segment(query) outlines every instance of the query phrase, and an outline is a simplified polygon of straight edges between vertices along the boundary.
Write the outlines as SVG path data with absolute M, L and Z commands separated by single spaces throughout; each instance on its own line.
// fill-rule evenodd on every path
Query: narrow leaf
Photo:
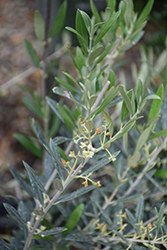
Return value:
M 65 227 L 68 229 L 61 235 L 64 237 L 70 232 L 71 232 L 74 227 L 76 226 L 79 221 L 81 216 L 84 209 L 84 204 L 79 204 L 81 205 L 77 206 L 71 214 L 68 220 L 65 225 Z
M 94 0 L 90 0 L 90 2 L 91 10 L 94 16 L 95 16 L 96 22 L 99 22 L 100 24 L 101 20 L 101 19 L 97 9 L 93 1 Z
M 64 120 L 59 110 L 57 105 L 58 103 L 54 100 L 48 97 L 46 97 L 47 102 L 50 107 L 62 122 L 64 123 Z
M 34 131 L 39 141 L 42 145 L 48 145 L 48 144 L 42 131 L 40 127 L 36 121 L 34 120 L 36 119 L 32 119 L 32 123 L 33 125 Z
M 105 109 L 115 96 L 117 91 L 117 88 L 114 88 L 110 95 L 109 95 L 105 98 L 101 104 L 91 115 L 91 117 L 96 116 L 97 115 Z
M 63 86 L 72 92 L 76 94 L 77 92 L 77 90 L 71 85 L 66 81 L 63 80 L 57 77 L 55 77 L 55 80 L 61 84 Z
M 102 39 L 108 31 L 112 26 L 116 20 L 119 16 L 120 15 L 120 11 L 119 11 L 115 13 L 114 13 L 104 25 L 97 36 L 94 41 L 94 45 L 95 45 L 102 40 Z
M 2 249 L 0 250 L 13 250 L 13 248 L 11 248 L 9 244 L 7 242 L 0 238 L 0 244 Z
M 124 89 L 124 86 L 123 85 L 119 85 L 118 89 L 122 96 L 126 104 L 126 106 L 132 116 L 133 113 L 133 110 L 130 99 L 129 98 Z
M 14 136 L 16 139 L 18 141 L 28 150 L 32 152 L 36 157 L 37 155 L 37 157 L 42 159 L 42 153 L 39 147 L 36 146 L 33 142 L 34 141 L 32 141 L 26 137 L 24 135 L 15 133 Z
M 86 187 L 83 187 L 81 188 L 76 191 L 75 191 L 70 194 L 61 195 L 58 199 L 55 204 L 57 204 L 63 202 L 69 201 L 79 197 L 82 195 L 83 195 L 89 192 L 95 188 L 95 186 L 93 185 L 91 185 L 85 188 Z
M 45 37 L 45 24 L 44 19 L 38 10 L 36 10 L 34 16 L 34 25 L 35 33 L 37 37 L 40 41 L 43 41 Z
M 146 142 L 148 138 L 152 128 L 152 125 L 151 125 L 145 129 L 140 136 L 137 142 L 135 152 L 139 151 L 143 146 Z
M 105 49 L 104 48 L 101 44 L 100 46 L 93 51 L 91 53 L 89 57 L 89 63 L 91 63 L 104 52 Z
M 137 205 L 136 212 L 136 216 L 135 214 L 136 220 L 137 223 L 141 222 L 141 221 L 143 218 L 144 204 L 144 200 L 143 196 L 141 196 L 139 201 Z
M 45 193 L 45 191 L 42 184 L 39 179 L 37 175 L 36 175 L 34 171 L 27 163 L 23 161 L 23 163 L 28 173 L 31 184 L 34 194 L 34 195 L 38 200 L 43 207 L 44 202 L 43 204 L 43 193 Z
M 147 122 L 149 122 L 149 119 L 150 121 L 153 117 L 157 116 L 161 106 L 162 102 L 164 89 L 163 84 L 161 84 L 156 93 L 156 95 L 160 97 L 160 101 L 159 99 L 154 99 L 152 102 L 151 108 L 149 114 Z
M 149 14 L 152 8 L 154 1 L 155 0 L 149 0 L 142 12 L 137 20 L 135 24 L 135 28 L 137 26 L 144 21 Z
M 26 237 L 27 231 L 27 227 L 26 223 L 21 217 L 16 209 L 9 204 L 5 203 L 3 204 L 5 208 L 9 214 L 13 221 L 15 221 L 15 222 L 20 228 L 20 229 L 24 230 L 25 235 Z
M 108 225 L 112 227 L 113 225 L 112 221 L 111 220 L 107 215 L 101 206 L 96 202 L 95 203 L 96 205 L 103 216 L 106 221 Z
M 87 170 L 82 173 L 82 175 L 86 175 L 99 169 L 103 167 L 112 161 L 112 159 L 109 159 L 111 158 L 105 156 L 105 157 L 100 160 L 92 166 L 87 169 Z
M 41 68 L 39 59 L 36 52 L 32 46 L 32 44 L 26 39 L 24 39 L 24 45 L 26 49 L 26 50 L 35 66 L 38 68 Z
M 40 235 L 45 236 L 54 235 L 60 233 L 61 233 L 67 230 L 67 228 L 65 227 L 56 227 L 58 228 L 54 228 L 47 230 L 44 231 L 39 233 Z
M 14 177 L 18 182 L 21 187 L 32 197 L 34 196 L 30 185 L 23 179 L 18 171 L 11 166 L 9 166 L 9 168 L 11 172 Z
M 87 55 L 88 43 L 88 38 L 87 29 L 81 13 L 80 10 L 77 10 L 76 17 L 76 30 L 83 38 L 82 40 L 79 35 L 78 37 L 77 35 L 77 38 L 85 54 L 86 55 Z M 84 38 L 84 42 L 83 40 Z
M 149 136 L 148 140 L 152 140 L 153 139 L 164 136 L 167 136 L 167 129 L 163 129 L 165 130 L 162 130 L 153 134 Z
M 61 4 L 61 5 L 57 13 L 55 20 L 53 24 L 53 26 L 51 30 L 50 37 L 52 37 L 52 38 L 60 31 L 62 27 L 66 16 L 67 2 L 66 0 Z

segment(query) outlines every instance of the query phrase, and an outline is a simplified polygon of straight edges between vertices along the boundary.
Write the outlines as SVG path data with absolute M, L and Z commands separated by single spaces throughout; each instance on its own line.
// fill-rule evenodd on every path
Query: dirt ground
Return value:
M 21 101 L 22 92 L 18 85 L 19 84 L 26 86 L 32 89 L 37 89 L 39 81 L 40 75 L 38 71 L 36 71 L 28 77 L 16 84 L 10 84 L 7 89 L 8 81 L 12 79 L 32 66 L 31 61 L 25 50 L 23 43 L 23 39 L 26 38 L 30 40 L 35 48 L 38 48 L 38 43 L 35 37 L 33 25 L 34 3 L 30 0 L 0 0 L 0 188 L 0 196 L 4 197 L 8 190 L 8 182 L 11 176 L 8 170 L 8 164 L 9 164 L 17 168 L 22 168 L 22 161 L 23 159 L 31 165 L 39 165 L 40 163 L 31 153 L 23 148 L 16 140 L 13 135 L 14 133 L 29 129 L 29 117 L 31 114 Z

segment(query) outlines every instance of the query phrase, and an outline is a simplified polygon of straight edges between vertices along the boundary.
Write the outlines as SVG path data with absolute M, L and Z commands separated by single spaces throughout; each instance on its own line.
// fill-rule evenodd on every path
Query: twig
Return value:
M 106 91 L 107 90 L 110 83 L 110 81 L 107 81 L 101 92 L 99 94 L 94 104 L 91 109 L 91 113 L 95 110 L 103 96 Z
M 144 175 L 148 170 L 150 168 L 154 161 L 162 150 L 164 149 L 165 145 L 167 142 L 167 137 L 166 137 L 163 144 L 159 147 L 148 163 L 146 165 L 141 173 L 134 182 L 125 193 L 121 198 L 121 199 L 127 197 L 134 189 L 139 183 L 144 176 Z
M 2 91 L 9 88 L 15 84 L 29 76 L 34 72 L 37 70 L 39 70 L 34 66 L 31 67 L 15 77 L 5 83 L 0 86 L 0 91 Z M 59 58 L 62 54 L 66 53 L 67 49 L 67 47 L 69 44 L 70 43 L 66 43 L 63 47 L 46 58 L 46 60 L 45 60 L 47 64 L 54 60 L 55 58 Z
M 25 244 L 23 250 L 27 250 L 31 241 L 33 234 L 34 236 L 35 231 L 39 225 L 41 221 L 43 218 L 43 216 L 40 216 L 38 220 L 36 221 L 34 227 L 33 225 L 33 229 L 29 233 Z M 74 179 L 83 166 L 83 164 L 80 164 L 77 168 L 69 178 L 64 184 L 63 187 L 63 192 L 66 188 Z M 47 206 L 44 210 L 44 213 L 45 215 L 52 206 L 58 198 L 62 193 L 61 191 L 57 191 L 56 193 Z M 85 164 L 86 164 L 89 159 L 86 159 Z

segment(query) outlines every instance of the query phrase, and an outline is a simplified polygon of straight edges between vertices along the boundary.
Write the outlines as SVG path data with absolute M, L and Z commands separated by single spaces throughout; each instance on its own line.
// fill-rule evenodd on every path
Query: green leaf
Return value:
M 110 115 L 104 110 L 102 111 L 103 113 L 103 115 L 105 119 L 105 122 L 107 122 L 108 130 L 109 128 L 110 137 L 111 139 L 114 129 L 114 127 L 112 119 Z
M 143 22 L 149 14 L 152 8 L 154 1 L 155 0 L 149 0 L 145 7 L 141 13 L 135 24 L 134 28 Z
M 34 197 L 31 187 L 21 176 L 19 172 L 11 166 L 9 166 L 10 171 L 21 187 L 32 197 Z
M 54 235 L 60 233 L 61 233 L 67 230 L 67 228 L 65 227 L 58 227 L 56 228 L 51 228 L 53 229 L 43 231 L 39 233 L 40 235 L 45 236 Z
M 63 180 L 63 173 L 64 165 L 62 164 L 60 154 L 58 149 L 57 146 L 52 139 L 51 137 L 50 140 L 49 144 L 50 148 L 46 148 L 47 151 L 48 149 L 48 151 L 52 156 L 54 159 L 56 163 L 55 166 L 59 175 L 60 179 Z
M 79 70 L 79 68 L 75 59 L 69 48 L 67 46 L 67 49 L 69 53 L 74 64 L 77 69 Z
M 26 50 L 30 57 L 33 63 L 36 67 L 41 69 L 40 62 L 36 52 L 29 41 L 26 39 L 24 39 L 24 45 L 26 49 Z
M 160 100 L 161 99 L 158 95 L 154 94 L 150 94 L 152 95 L 149 95 L 145 98 L 142 100 L 145 101 L 155 99 L 156 100 Z
M 59 104 L 54 100 L 48 97 L 46 97 L 46 100 L 48 104 L 53 111 L 62 122 L 64 123 L 64 120 L 59 110 L 57 105 Z
M 152 128 L 152 125 L 151 125 L 145 129 L 140 136 L 137 142 L 135 152 L 139 151 L 143 146 L 146 142 L 148 138 Z
M 76 94 L 77 94 L 77 90 L 71 85 L 66 81 L 63 80 L 57 77 L 55 77 L 55 80 L 61 84 L 63 86 L 68 89 L 72 92 Z
M 71 140 L 71 139 L 66 137 L 60 136 L 55 136 L 57 137 L 53 138 L 54 143 L 57 145 L 58 145 Z
M 67 230 L 63 232 L 62 237 L 64 237 L 72 231 L 79 221 L 81 216 L 84 209 L 84 204 L 81 204 L 77 206 L 71 214 L 68 220 L 65 225 L 65 226 L 67 229 Z
M 164 179 L 166 179 L 167 174 L 167 170 L 165 169 L 158 169 L 153 176 L 156 177 Z
M 114 71 L 111 69 L 110 70 L 108 80 L 110 81 L 110 85 L 113 86 L 115 85 L 115 79 L 116 79 Z
M 156 236 L 155 235 L 156 239 L 159 232 L 160 228 L 162 233 L 162 221 L 164 213 L 165 205 L 165 203 L 163 202 L 160 208 L 159 213 L 158 213 L 156 209 L 156 213 L 158 218 L 157 221 Z
M 69 129 L 68 130 L 72 133 L 73 129 L 74 126 L 75 128 L 75 126 L 72 120 L 65 110 L 60 104 L 59 102 L 57 105 L 57 106 L 59 110 L 59 111 L 61 114 L 63 118 L 65 126 Z
M 101 20 L 101 19 L 97 9 L 93 1 L 94 0 L 90 0 L 91 11 L 92 11 L 94 17 L 95 15 L 96 22 L 99 22 L 100 24 Z
M 48 145 L 48 144 L 42 131 L 39 125 L 38 124 L 35 120 L 36 119 L 32 119 L 33 128 L 36 135 L 39 141 L 42 145 Z
M 110 218 L 109 219 L 109 215 L 108 217 L 107 215 L 101 206 L 96 202 L 95 203 L 102 215 L 106 221 L 108 225 L 112 227 L 113 225 L 113 224 Z
M 101 44 L 100 46 L 93 51 L 91 53 L 89 57 L 89 61 L 88 59 L 89 65 L 91 63 L 104 52 L 105 49 L 104 48 Z
M 40 149 L 41 148 L 39 148 L 34 144 L 35 143 L 23 135 L 15 133 L 14 136 L 15 137 L 17 141 L 19 141 L 21 145 L 22 145 L 27 149 L 30 151 L 36 156 L 42 159 L 42 153 Z
M 82 15 L 79 9 L 78 8 L 76 15 L 76 30 L 83 38 L 82 40 L 80 37 L 81 36 L 77 36 L 79 42 L 85 54 L 86 55 L 87 55 L 88 43 L 88 38 L 87 29 L 85 25 L 85 23 L 83 19 Z M 84 39 L 84 42 L 83 40 Z
M 121 123 L 124 123 L 125 120 L 132 107 L 131 101 L 133 93 L 133 92 L 132 88 L 126 95 L 125 91 L 121 93 L 122 97 L 125 98 L 122 104 L 121 115 Z
M 156 93 L 156 94 L 160 99 L 161 100 L 157 99 L 154 99 L 152 102 L 152 103 L 149 114 L 147 122 L 149 122 L 149 119 L 150 121 L 153 117 L 157 116 L 161 106 L 162 102 L 164 89 L 163 84 L 161 84 Z
M 24 97 L 21 98 L 22 101 L 27 108 L 36 116 L 41 119 L 43 119 L 43 114 L 40 107 L 40 110 L 35 103 L 29 98 L 24 96 Z
M 96 163 L 83 172 L 82 175 L 86 176 L 87 175 L 92 172 L 94 172 L 103 167 L 112 161 L 113 160 L 108 157 L 110 156 L 106 157 L 106 156 L 100 160 L 96 161 L 98 162 Z M 117 151 L 115 154 L 114 152 L 114 155 L 118 153 Z
M 35 173 L 33 169 L 25 162 L 23 160 L 23 163 L 28 173 L 31 184 L 33 191 L 34 195 L 38 200 L 42 206 L 44 205 L 43 200 L 43 193 L 46 193 L 42 184 L 39 179 L 39 178 Z
M 131 116 L 133 114 L 133 110 L 131 102 L 129 98 L 124 89 L 124 86 L 123 85 L 119 85 L 118 88 L 118 89 L 122 96 L 125 102 L 127 108 L 130 113 Z M 125 105 L 123 106 L 122 107 L 122 108 L 126 106 Z M 123 110 L 122 113 L 124 113 Z M 130 96 L 130 93 L 129 94 Z
M 51 30 L 50 37 L 52 37 L 52 38 L 60 31 L 62 27 L 66 16 L 67 2 L 66 0 L 61 4 L 61 5 L 58 11 L 55 19 Z
M 11 248 L 9 244 L 7 242 L 0 238 L 0 244 L 2 248 L 2 250 L 13 250 L 13 248 Z
M 159 115 L 157 116 L 152 118 L 146 125 L 146 127 L 150 127 L 148 126 L 153 125 L 157 123 L 161 116 Z
M 91 31 L 91 20 L 87 13 L 85 13 L 85 12 L 80 10 L 80 12 L 84 21 L 86 27 L 89 34 Z
M 166 136 L 167 136 L 167 129 L 166 129 L 159 131 L 149 136 L 148 141 L 159 137 Z
M 137 87 L 136 94 L 136 98 L 137 104 L 138 106 L 141 102 L 143 97 L 144 90 L 143 88 L 143 84 L 141 80 L 141 79 L 138 79 Z
M 116 4 L 116 0 L 108 0 L 107 7 L 110 8 L 111 12 L 111 16 L 112 15 L 115 9 Z
M 81 41 L 85 43 L 85 47 L 86 45 L 87 44 L 85 40 L 79 32 L 74 29 L 70 27 L 66 27 L 66 29 L 72 32 L 77 35 L 78 38 L 79 36 L 79 39 L 83 40 Z
M 34 25 L 35 33 L 37 37 L 40 41 L 44 41 L 45 35 L 45 24 L 44 19 L 38 10 L 36 10 L 34 16 Z
M 58 189 L 61 193 L 63 190 L 63 186 L 61 181 L 57 178 L 56 178 L 53 183 L 53 184 L 57 191 Z
M 94 40 L 94 46 L 102 40 L 102 39 L 108 31 L 112 26 L 116 20 L 119 16 L 120 15 L 120 11 L 119 11 L 115 13 L 114 13 L 104 25 L 100 31 L 97 36 Z
M 79 107 L 76 100 L 75 99 L 72 94 L 70 95 L 74 103 L 79 114 L 80 115 L 82 116 L 80 117 L 84 117 L 84 116 Z
M 96 116 L 97 115 L 105 109 L 115 96 L 117 91 L 117 90 L 118 89 L 113 87 L 113 90 L 110 95 L 109 95 L 105 98 L 101 104 L 91 115 L 91 117 Z
M 156 181 L 156 179 L 151 177 L 148 173 L 145 173 L 145 175 L 150 182 L 159 190 L 163 193 L 167 195 L 167 191 L 165 187 L 162 186 L 159 182 L 160 181 Z
M 68 73 L 63 71 L 63 74 L 67 77 L 65 78 L 70 80 L 70 85 L 72 80 L 73 83 L 74 82 L 77 87 L 81 89 L 80 85 L 79 85 L 75 79 Z M 78 93 L 76 89 L 75 91 L 77 93 Z
M 136 222 L 139 223 L 140 223 L 143 218 L 144 204 L 144 200 L 143 196 L 141 196 L 139 201 L 137 205 L 136 212 L 135 218 L 136 216 Z
M 60 196 L 56 201 L 55 204 L 60 204 L 58 203 L 69 201 L 79 197 L 93 190 L 95 187 L 94 185 L 91 185 L 85 188 L 86 187 L 83 187 L 81 188 L 76 191 L 73 192 L 69 194 L 65 194 Z
M 17 210 L 9 204 L 7 203 L 5 203 L 3 204 L 5 208 L 9 214 L 13 221 L 17 222 L 16 223 L 20 228 L 21 229 L 24 231 L 26 237 L 27 233 L 28 229 L 27 231 L 27 225 L 26 223 L 21 217 Z
M 78 68 L 79 68 L 81 72 L 82 69 L 84 65 L 85 67 L 85 60 L 82 52 L 80 48 L 78 47 L 77 46 L 76 52 L 76 56 Z
M 92 67 L 92 71 L 96 66 L 96 65 L 102 61 L 109 53 L 113 47 L 115 43 L 114 43 L 110 45 L 106 48 L 105 49 L 103 53 L 101 54 L 93 65 Z
M 131 167 L 132 166 L 140 160 L 141 156 L 140 152 L 136 152 L 133 156 L 128 159 L 128 166 Z

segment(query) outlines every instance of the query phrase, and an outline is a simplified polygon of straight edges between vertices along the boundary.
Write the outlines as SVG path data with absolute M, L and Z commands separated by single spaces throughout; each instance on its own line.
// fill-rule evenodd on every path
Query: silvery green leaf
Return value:
M 13 250 L 7 242 L 0 238 L 0 242 L 1 250 Z
M 95 203 L 96 205 L 103 216 L 109 226 L 110 225 L 112 228 L 113 224 L 111 220 L 107 215 L 101 206 L 96 202 Z
M 11 172 L 14 177 L 18 182 L 21 187 L 32 197 L 34 197 L 31 187 L 21 176 L 19 172 L 11 166 L 9 166 L 9 168 Z
M 87 187 L 83 187 L 79 189 L 78 190 L 73 192 L 70 194 L 61 195 L 57 200 L 55 204 L 58 203 L 64 202 L 75 199 L 76 198 L 80 197 L 80 196 L 85 194 L 94 189 L 96 187 L 93 185 L 91 185 Z
M 61 181 L 57 178 L 57 179 L 54 180 L 53 184 L 57 191 L 58 189 L 61 193 L 63 190 L 63 186 Z
M 145 129 L 141 134 L 137 142 L 135 152 L 139 151 L 143 146 L 146 142 L 150 134 L 152 127 L 152 125 L 151 125 Z
M 54 235 L 60 233 L 61 233 L 67 230 L 67 228 L 63 227 L 56 227 L 58 228 L 54 228 L 47 230 L 44 231 L 39 233 L 41 235 L 47 236 L 50 235 Z
M 23 163 L 28 173 L 31 184 L 34 194 L 34 196 L 38 199 L 42 206 L 44 205 L 43 200 L 43 193 L 46 193 L 42 184 L 38 177 L 35 173 L 33 169 L 25 162 L 23 160 Z
M 63 2 L 58 10 L 57 14 L 52 27 L 51 29 L 50 36 L 51 37 L 53 38 L 61 29 L 63 25 L 66 15 L 67 3 L 67 1 L 66 0 L 64 1 Z
M 4 202 L 4 206 L 7 211 L 8 212 L 10 217 L 11 217 L 14 222 L 15 220 L 15 222 L 24 232 L 25 238 L 27 234 L 27 227 L 26 223 L 22 218 L 16 209 L 9 204 L 5 203 Z
M 35 209 L 33 212 L 35 215 L 44 216 L 46 214 L 41 210 Z
M 32 122 L 35 133 L 39 141 L 42 145 L 48 145 L 48 144 L 44 135 L 43 132 L 38 124 L 35 120 L 36 119 L 32 119 Z
M 135 218 L 136 216 L 136 221 L 137 223 L 141 222 L 142 218 L 143 219 L 144 205 L 144 200 L 143 196 L 141 196 L 139 201 L 137 205 L 136 212 Z
M 35 33 L 37 37 L 39 40 L 43 41 L 45 37 L 45 24 L 44 19 L 38 10 L 36 10 L 34 16 L 34 23 Z
M 58 103 L 54 100 L 50 99 L 52 98 L 46 97 L 46 100 L 48 104 L 53 111 L 64 124 L 64 120 L 59 110 L 57 105 Z
M 18 207 L 18 212 L 23 220 L 26 222 L 30 220 L 31 214 L 31 213 L 27 207 L 22 200 L 21 202 L 20 200 Z

